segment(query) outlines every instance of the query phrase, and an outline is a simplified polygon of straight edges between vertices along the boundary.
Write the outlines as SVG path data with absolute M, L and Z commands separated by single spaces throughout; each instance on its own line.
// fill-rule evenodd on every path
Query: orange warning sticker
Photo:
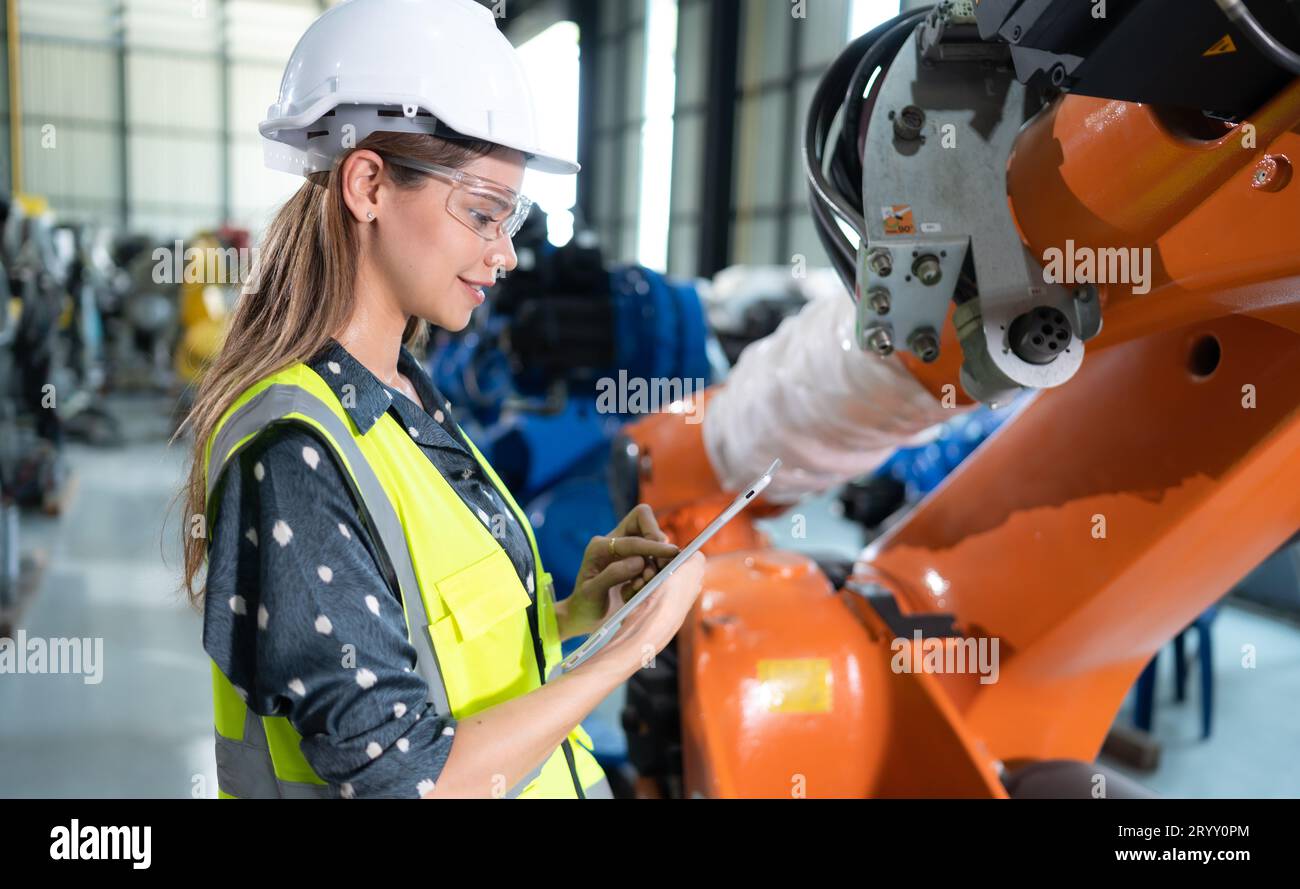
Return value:
M 799 658 L 795 659 L 767 659 L 758 661 L 757 670 L 762 704 L 768 712 L 801 713 L 829 712 L 831 708 L 831 670 L 829 658 Z
M 1213 56 L 1237 52 L 1237 49 L 1231 35 L 1226 34 L 1219 40 L 1203 53 L 1203 57 Z
M 884 231 L 885 235 L 908 234 L 915 234 L 915 227 L 911 205 L 893 205 L 881 207 Z

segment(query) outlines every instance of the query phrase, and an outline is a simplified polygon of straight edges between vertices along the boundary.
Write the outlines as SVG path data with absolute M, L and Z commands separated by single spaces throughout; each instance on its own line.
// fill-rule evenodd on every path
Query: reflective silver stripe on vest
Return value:
M 612 789 L 606 777 L 602 777 L 600 781 L 588 788 L 584 788 L 584 794 L 587 799 L 613 799 Z
M 530 772 L 505 794 L 505 799 L 515 799 L 539 776 L 545 764 L 550 761 L 550 756 L 554 754 L 554 750 L 542 763 Z
M 450 717 L 451 708 L 428 628 L 422 619 L 425 615 L 419 587 L 402 525 L 387 495 L 349 429 L 334 411 L 316 396 L 298 386 L 273 384 L 242 405 L 223 425 L 213 444 L 207 482 L 209 498 L 225 466 L 234 455 L 231 451 L 243 439 L 291 413 L 301 414 L 319 423 L 330 435 L 352 469 L 357 489 L 383 549 L 396 573 L 404 606 L 409 638 L 417 653 L 417 668 L 429 688 L 428 698 L 437 714 Z M 213 462 L 219 466 L 218 471 L 212 472 Z
M 331 785 L 281 780 L 275 774 L 262 721 L 250 708 L 246 712 L 243 740 L 237 741 L 223 736 L 215 731 L 218 785 L 221 790 L 238 798 L 253 799 L 280 798 L 298 799 L 315 798 L 337 798 L 339 794 Z
M 600 780 L 588 788 L 584 788 L 584 794 L 587 799 L 613 799 L 612 790 L 607 778 L 603 776 Z M 512 799 L 517 798 L 527 787 L 529 783 L 537 778 L 546 762 L 549 762 L 550 756 L 542 764 L 534 769 L 511 789 L 503 798 Z

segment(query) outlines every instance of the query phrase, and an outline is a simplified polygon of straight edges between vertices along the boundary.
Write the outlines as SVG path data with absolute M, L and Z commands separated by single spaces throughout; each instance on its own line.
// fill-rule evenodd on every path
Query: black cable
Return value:
M 927 6 L 906 12 L 894 19 L 896 23 L 866 52 L 856 66 L 846 91 L 839 141 L 831 162 L 842 164 L 850 180 L 859 182 L 855 192 L 855 202 L 860 210 L 861 180 L 863 176 L 858 144 L 867 85 L 875 71 L 890 61 L 905 44 L 917 24 L 928 15 L 932 7 Z
M 833 61 L 819 81 L 811 101 L 804 132 L 803 155 L 805 174 L 816 197 L 830 211 L 844 219 L 856 230 L 860 231 L 863 226 L 862 218 L 833 193 L 821 167 L 825 137 L 836 114 L 842 105 L 842 96 L 853 68 L 862 54 L 893 25 L 891 20 L 858 37 Z
M 1237 26 L 1263 54 L 1284 69 L 1295 75 L 1300 77 L 1300 55 L 1280 42 L 1262 26 L 1241 0 L 1216 0 L 1217 4 L 1233 24 Z
M 810 105 L 804 138 L 804 165 L 814 200 L 843 220 L 862 238 L 865 233 L 865 221 L 862 216 L 860 191 L 861 181 L 860 161 L 846 160 L 856 156 L 856 135 L 852 136 L 854 144 L 847 156 L 837 149 L 831 152 L 833 182 L 825 177 L 826 143 L 836 115 L 845 109 L 847 92 L 855 78 L 878 67 L 886 57 L 896 53 L 918 21 L 927 13 L 928 8 L 910 11 L 896 16 L 857 38 L 834 60 L 818 83 Z M 846 118 L 841 122 L 841 138 L 846 125 L 856 134 L 859 125 Z M 843 240 L 842 233 L 827 233 L 831 236 Z M 861 103 L 856 104 L 860 118 Z
M 814 196 L 810 195 L 810 206 L 813 216 L 814 228 L 837 275 L 848 291 L 856 300 L 856 257 L 844 236 L 827 210 Z

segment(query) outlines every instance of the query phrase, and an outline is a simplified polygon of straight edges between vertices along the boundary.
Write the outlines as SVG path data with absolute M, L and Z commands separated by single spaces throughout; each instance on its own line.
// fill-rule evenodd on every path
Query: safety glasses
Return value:
M 532 200 L 507 187 L 456 169 L 399 156 L 382 154 L 387 162 L 448 180 L 452 185 L 445 208 L 451 215 L 485 240 L 492 241 L 504 236 L 513 237 L 522 226 L 532 207 Z

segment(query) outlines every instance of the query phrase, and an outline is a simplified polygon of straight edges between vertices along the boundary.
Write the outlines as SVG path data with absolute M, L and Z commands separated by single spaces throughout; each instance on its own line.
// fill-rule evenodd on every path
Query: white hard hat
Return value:
M 278 102 L 268 108 L 267 119 L 259 124 L 267 167 L 304 175 L 330 169 L 335 158 L 376 130 L 473 137 L 524 152 L 529 167 L 552 173 L 577 173 L 579 164 L 540 145 L 532 96 L 522 64 L 510 42 L 498 31 L 493 13 L 473 0 L 346 0 L 315 19 L 296 45 L 283 74 Z

